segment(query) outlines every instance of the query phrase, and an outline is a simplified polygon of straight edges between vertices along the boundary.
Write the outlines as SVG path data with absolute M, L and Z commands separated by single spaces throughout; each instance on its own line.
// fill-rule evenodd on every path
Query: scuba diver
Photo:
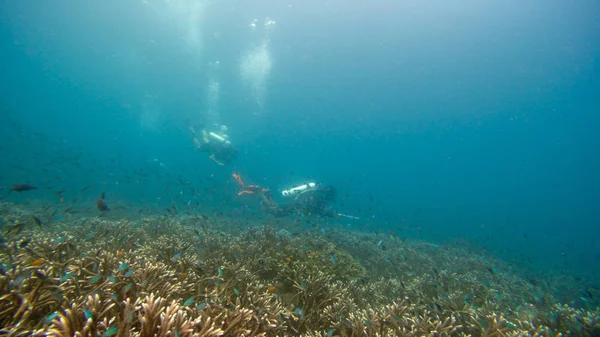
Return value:
M 311 182 L 286 190 L 281 192 L 282 197 L 293 199 L 291 202 L 284 204 L 279 204 L 274 201 L 270 190 L 261 187 L 257 185 L 245 185 L 241 178 L 238 174 L 234 173 L 233 176 L 243 190 L 238 193 L 239 196 L 244 195 L 256 194 L 260 196 L 262 206 L 264 211 L 278 218 L 288 216 L 296 213 L 304 215 L 316 215 L 330 217 L 338 217 L 339 214 L 333 210 L 331 204 L 335 200 L 336 194 L 336 189 L 332 186 L 325 186 Z
M 226 133 L 228 128 L 224 125 L 221 125 L 219 132 L 210 132 L 204 129 L 202 131 L 202 138 L 199 140 L 196 136 L 196 132 L 193 127 L 190 127 L 194 137 L 194 143 L 199 150 L 210 153 L 209 158 L 219 165 L 223 166 L 231 163 L 237 158 L 238 152 L 233 146 L 229 139 L 229 137 Z

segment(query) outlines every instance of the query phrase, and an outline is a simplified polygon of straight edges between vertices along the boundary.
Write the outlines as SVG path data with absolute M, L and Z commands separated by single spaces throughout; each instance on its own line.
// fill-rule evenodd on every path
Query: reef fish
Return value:
M 38 218 L 39 217 L 34 216 L 32 216 L 34 224 L 35 223 L 41 230 L 43 227 L 42 221 Z
M 191 305 L 194 301 L 194 297 L 191 297 L 189 298 L 185 301 L 184 301 L 183 305 L 186 306 L 186 307 Z
M 9 188 L 13 191 L 20 192 L 28 191 L 36 189 L 38 187 L 27 184 L 18 184 L 11 186 L 11 188 Z
M 16 224 L 11 228 L 7 231 L 10 233 L 14 235 L 18 235 L 22 230 L 24 226 L 24 224 L 23 223 L 19 223 L 17 224 Z
M 102 334 L 103 337 L 107 337 L 112 336 L 118 333 L 118 328 L 116 327 L 112 327 L 108 329 Z
M 105 199 L 105 192 L 102 192 L 99 199 L 98 199 L 96 203 L 96 207 L 102 212 L 106 212 L 110 210 L 107 204 L 104 199 Z

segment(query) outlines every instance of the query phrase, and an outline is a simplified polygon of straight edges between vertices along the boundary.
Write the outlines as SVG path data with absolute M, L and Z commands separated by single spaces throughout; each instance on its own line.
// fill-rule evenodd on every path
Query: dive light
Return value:
M 294 196 L 306 190 L 315 188 L 317 186 L 315 182 L 310 182 L 305 184 L 298 186 L 282 191 L 282 196 L 286 197 L 293 196 Z

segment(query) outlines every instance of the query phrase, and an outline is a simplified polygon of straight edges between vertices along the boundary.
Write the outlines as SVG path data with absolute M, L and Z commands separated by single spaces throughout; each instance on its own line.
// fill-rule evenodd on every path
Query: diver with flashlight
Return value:
M 337 216 L 333 209 L 331 203 L 336 199 L 336 189 L 332 186 L 324 186 L 313 182 L 309 182 L 280 192 L 283 198 L 292 199 L 292 202 L 283 206 L 281 205 L 276 205 L 276 208 L 292 208 L 292 212 L 296 212 L 303 215 L 316 215 L 329 217 L 333 217 Z
M 200 139 L 196 138 L 196 133 L 194 129 L 190 128 L 194 136 L 194 143 L 199 150 L 210 153 L 209 158 L 219 165 L 222 166 L 232 163 L 237 157 L 238 151 L 233 146 L 229 139 L 228 135 L 226 134 L 227 130 L 227 126 L 221 125 L 219 132 L 210 132 L 204 129 L 202 131 L 202 138 Z
M 241 187 L 242 191 L 238 193 L 239 196 L 249 194 L 256 194 L 260 196 L 262 203 L 263 210 L 278 218 L 288 216 L 294 214 L 300 214 L 305 216 L 314 215 L 328 217 L 350 217 L 336 212 L 333 209 L 332 204 L 336 197 L 336 189 L 332 186 L 325 186 L 310 182 L 282 191 L 281 196 L 286 199 L 291 199 L 289 203 L 280 204 L 274 201 L 270 190 L 262 188 L 257 185 L 245 185 L 241 178 L 237 173 L 232 175 Z

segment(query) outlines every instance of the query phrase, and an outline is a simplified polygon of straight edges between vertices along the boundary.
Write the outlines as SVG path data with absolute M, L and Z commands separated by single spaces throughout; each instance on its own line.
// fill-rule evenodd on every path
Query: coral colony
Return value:
M 241 229 L 223 219 L 191 216 L 145 218 L 137 221 L 111 220 L 105 218 L 67 219 L 45 223 L 33 213 L 6 203 L 0 205 L 3 222 L 0 261 L 0 333 L 15 336 L 241 336 L 592 336 L 600 332 L 600 310 L 593 305 L 596 295 L 580 296 L 581 291 L 565 279 L 524 279 L 492 258 L 472 252 L 460 245 L 441 246 L 366 233 L 346 233 L 338 229 L 318 230 L 299 230 L 293 226 L 267 224 Z M 577 294 L 572 301 L 564 294 Z

